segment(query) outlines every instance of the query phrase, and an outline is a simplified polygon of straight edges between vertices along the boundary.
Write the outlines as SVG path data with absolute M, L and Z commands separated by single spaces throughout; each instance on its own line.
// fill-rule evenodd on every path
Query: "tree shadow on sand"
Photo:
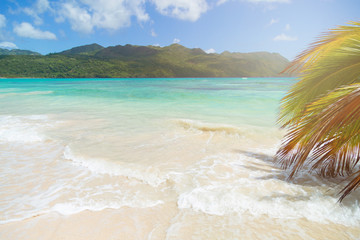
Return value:
M 339 193 L 347 183 L 347 177 L 340 177 L 328 179 L 321 178 L 315 171 L 309 172 L 309 168 L 305 168 L 296 175 L 293 179 L 289 180 L 288 177 L 290 174 L 290 170 L 285 170 L 280 167 L 276 160 L 274 156 L 262 153 L 257 153 L 249 151 L 238 150 L 234 150 L 234 152 L 259 160 L 264 163 L 251 162 L 247 165 L 242 164 L 237 166 L 248 169 L 252 171 L 261 171 L 267 173 L 263 176 L 253 178 L 260 180 L 280 180 L 288 183 L 311 188 L 324 187 L 329 189 L 322 194 L 325 196 L 336 198 L 340 197 Z M 290 199 L 293 201 L 300 201 L 309 200 L 312 196 L 308 194 L 298 195 L 292 195 L 286 194 L 279 192 L 274 192 L 274 194 L 270 196 L 264 196 L 263 199 L 270 198 L 283 198 Z M 340 205 L 345 206 L 351 206 L 358 203 L 360 196 L 360 191 L 355 191 L 350 195 L 343 200 Z

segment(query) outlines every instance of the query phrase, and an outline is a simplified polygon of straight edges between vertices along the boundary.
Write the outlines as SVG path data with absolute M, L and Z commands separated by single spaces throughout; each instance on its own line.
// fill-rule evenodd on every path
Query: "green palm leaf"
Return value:
M 298 56 L 284 71 L 292 71 L 299 70 L 301 81 L 297 82 L 290 90 L 288 94 L 282 99 L 280 113 L 279 122 L 283 127 L 296 123 L 297 119 L 302 115 L 306 105 L 314 101 L 320 96 L 325 94 L 329 91 L 344 85 L 360 82 L 359 76 L 360 68 L 360 23 L 353 21 L 351 26 L 342 26 L 325 34 L 316 42 L 312 44 L 310 48 Z
M 342 191 L 340 201 L 360 185 L 360 171 L 352 173 L 360 158 L 360 23 L 352 22 L 352 26 L 342 26 L 325 34 L 307 50 L 300 54 L 285 71 L 293 71 L 299 68 L 301 73 L 300 81 L 296 83 L 282 100 L 279 121 L 288 131 L 284 138 L 281 146 L 276 155 L 284 168 L 291 168 L 290 179 L 305 165 L 310 165 L 312 170 L 317 172 L 324 177 L 344 176 L 353 174 L 353 179 Z

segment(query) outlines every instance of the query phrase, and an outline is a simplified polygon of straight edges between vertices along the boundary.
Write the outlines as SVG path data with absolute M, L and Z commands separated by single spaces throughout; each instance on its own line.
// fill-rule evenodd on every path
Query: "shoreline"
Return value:
M 224 217 L 218 216 L 214 216 L 189 210 L 184 213 L 180 213 L 176 205 L 172 204 L 163 204 L 165 205 L 152 208 L 137 209 L 126 207 L 119 209 L 106 209 L 95 212 L 87 210 L 81 212 L 73 215 L 63 215 L 56 213 L 50 213 L 35 217 L 26 220 L 4 224 L 0 224 L 0 237 L 4 240 L 20 239 L 37 240 L 53 240 L 58 239 L 77 240 L 81 239 L 92 240 L 97 240 L 120 239 L 124 240 L 143 239 L 154 240 L 169 239 L 173 240 L 178 239 L 190 239 L 197 235 L 200 239 L 265 239 L 270 236 L 280 240 L 284 240 L 291 239 L 295 240 L 306 239 L 326 239 L 330 240 L 347 239 L 358 239 L 360 236 L 360 229 L 356 227 L 349 227 L 337 224 L 329 223 L 318 224 L 314 226 L 313 222 L 303 219 L 284 219 L 280 218 L 276 219 L 270 218 L 264 215 L 256 218 L 248 218 L 241 220 L 243 217 L 239 216 L 238 221 L 234 216 L 228 219 L 235 222 L 230 223 L 231 228 L 225 228 L 221 231 L 223 235 L 212 238 L 211 233 L 215 227 L 218 231 L 222 228 L 216 223 Z M 209 228 L 209 232 L 198 235 L 198 227 Z M 198 225 L 204 218 L 208 218 L 207 225 Z M 186 219 L 191 219 L 196 224 L 192 225 L 186 224 Z M 300 228 L 290 228 L 286 226 L 296 225 Z M 181 225 L 175 221 L 182 218 Z M 237 231 L 241 234 L 234 235 Z M 237 229 L 234 233 L 230 231 Z M 140 232 L 138 228 L 142 228 Z

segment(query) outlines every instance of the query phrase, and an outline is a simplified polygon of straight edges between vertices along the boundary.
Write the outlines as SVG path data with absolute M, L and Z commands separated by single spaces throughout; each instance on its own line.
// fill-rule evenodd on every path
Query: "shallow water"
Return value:
M 286 181 L 288 173 L 278 168 L 272 159 L 283 133 L 275 124 L 280 99 L 295 79 L 278 78 L 243 79 L 0 79 L 0 193 L 0 238 L 20 237 L 25 231 L 28 237 L 43 228 L 35 227 L 32 219 L 39 219 L 52 228 L 51 221 L 64 222 L 79 218 L 83 226 L 91 226 L 90 220 L 92 216 L 108 219 L 110 212 L 118 214 L 117 221 L 122 222 L 121 228 L 114 223 L 113 238 L 132 239 L 317 239 L 359 239 L 360 210 L 357 200 L 360 195 L 357 191 L 341 205 L 337 203 L 338 192 L 344 184 L 340 178 L 330 181 L 320 179 L 316 176 L 302 173 L 290 182 Z M 62 234 L 58 233 L 48 238 L 43 234 L 32 239 L 51 239 Z M 93 239 L 110 239 L 97 235 L 92 235 Z M 105 230 L 105 223 L 100 223 L 97 228 Z M 14 226 L 22 231 L 15 234 L 12 230 Z

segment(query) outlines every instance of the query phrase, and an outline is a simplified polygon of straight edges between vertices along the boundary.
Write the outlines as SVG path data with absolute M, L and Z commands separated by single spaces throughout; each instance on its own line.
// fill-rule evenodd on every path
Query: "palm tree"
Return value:
M 360 22 L 351 22 L 345 26 L 340 26 L 320 36 L 318 40 L 296 58 L 285 71 L 300 71 L 300 80 L 290 90 L 281 102 L 279 123 L 288 130 L 276 155 L 283 168 L 291 168 L 290 179 L 305 165 L 310 165 L 310 171 L 317 171 L 322 177 L 353 176 L 350 181 L 341 192 L 340 201 L 360 185 L 360 170 L 354 172 L 360 159 Z

